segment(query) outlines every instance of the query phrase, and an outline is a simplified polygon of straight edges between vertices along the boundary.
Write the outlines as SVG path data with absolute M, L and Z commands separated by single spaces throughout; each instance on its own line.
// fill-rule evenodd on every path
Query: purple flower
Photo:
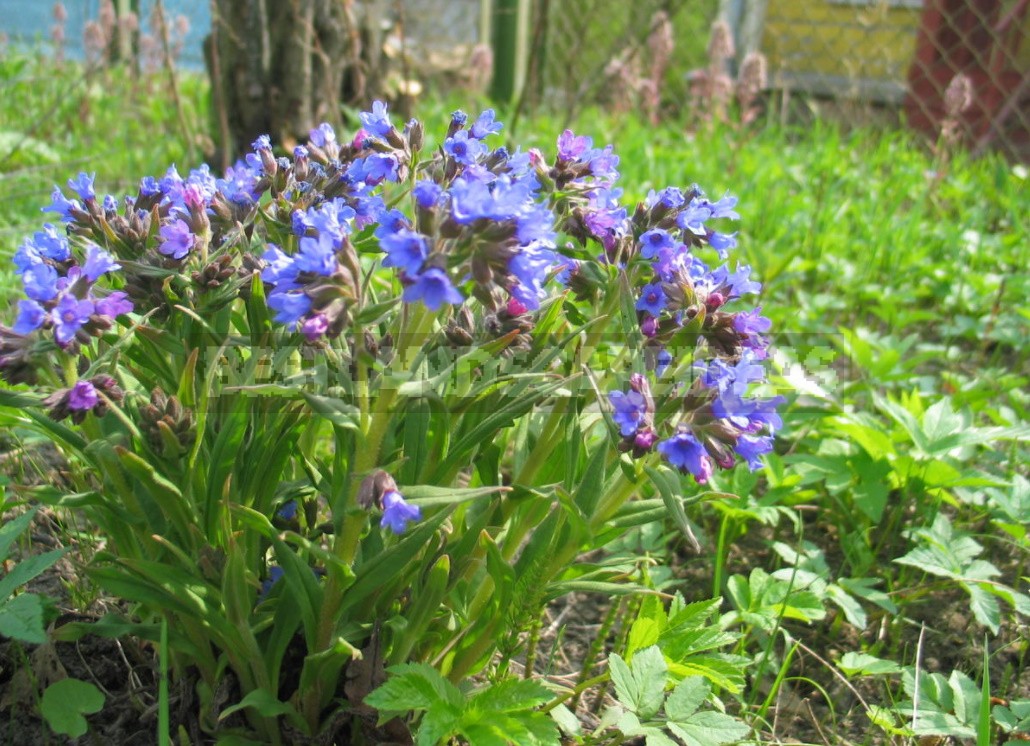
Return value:
M 336 143 L 336 134 L 332 127 L 329 123 L 322 123 L 316 128 L 309 131 L 309 141 L 316 147 L 323 148 L 329 143 Z
M 54 324 L 55 338 L 60 346 L 65 347 L 70 344 L 81 327 L 87 322 L 94 311 L 94 304 L 89 300 L 80 300 L 70 295 L 64 295 L 53 310 L 51 317 Z
M 139 187 L 139 196 L 148 198 L 158 196 L 163 192 L 157 180 L 150 176 L 146 176 L 141 179 Z
M 619 178 L 619 174 L 616 169 L 619 163 L 619 157 L 613 153 L 613 147 L 609 145 L 602 149 L 591 151 L 589 158 L 590 171 L 593 176 L 603 181 L 614 182 Z
M 436 183 L 430 180 L 419 180 L 412 189 L 412 193 L 416 202 L 420 208 L 427 210 L 434 209 L 439 203 L 444 190 Z
M 685 202 L 685 198 L 681 190 L 676 187 L 668 187 L 657 193 L 651 192 L 648 196 L 646 204 L 649 208 L 656 204 L 660 204 L 669 209 L 675 209 L 681 207 Z
M 646 311 L 656 318 L 666 306 L 667 299 L 660 283 L 656 282 L 644 286 L 641 290 L 641 294 L 635 306 L 636 310 L 641 311 Z
M 82 274 L 91 282 L 95 282 L 102 275 L 110 271 L 121 269 L 121 265 L 118 264 L 113 256 L 96 245 L 92 244 L 88 247 L 86 260 L 82 267 Z
M 733 320 L 734 329 L 739 333 L 744 335 L 759 334 L 767 332 L 771 326 L 771 322 L 768 318 L 761 316 L 762 307 L 758 306 L 753 311 L 738 313 Z
M 251 148 L 255 151 L 260 151 L 264 150 L 271 151 L 272 149 L 270 138 L 266 133 L 258 137 L 252 144 Z
M 196 238 L 191 232 L 188 224 L 183 219 L 177 219 L 159 228 L 159 233 L 161 244 L 158 249 L 160 253 L 178 260 L 185 258 L 195 244 Z
M 489 135 L 499 133 L 503 126 L 502 123 L 495 121 L 495 111 L 491 108 L 482 112 L 470 129 L 470 136 L 477 139 L 483 139 Z
M 115 291 L 103 298 L 95 301 L 95 312 L 100 315 L 114 318 L 120 315 L 133 312 L 133 306 L 132 302 L 128 300 L 125 292 L 119 291 Z
M 278 292 L 278 290 L 269 295 L 267 302 L 269 307 L 278 313 L 274 318 L 276 322 L 286 324 L 291 328 L 295 327 L 299 320 L 311 310 L 312 301 L 305 293 L 297 291 Z
M 412 278 L 414 283 L 405 288 L 402 298 L 404 302 L 410 303 L 420 300 L 432 311 L 436 311 L 445 303 L 456 305 L 463 303 L 464 299 L 460 292 L 454 287 L 445 271 L 439 268 L 432 267 Z
M 392 490 L 383 494 L 381 500 L 383 513 L 380 525 L 385 528 L 389 528 L 394 534 L 402 534 L 407 529 L 408 523 L 421 520 L 421 511 L 419 507 L 407 503 L 399 492 Z
M 69 200 L 65 198 L 60 188 L 55 186 L 51 196 L 52 202 L 50 206 L 41 209 L 45 212 L 54 212 L 60 215 L 63 222 L 73 222 L 75 218 L 72 213 L 82 211 L 82 205 L 76 200 Z
M 385 139 L 393 126 L 390 122 L 387 112 L 387 105 L 381 101 L 373 101 L 371 112 L 360 112 L 359 117 L 363 129 L 368 133 L 380 139 Z
M 69 409 L 77 411 L 88 411 L 93 409 L 97 405 L 99 400 L 97 392 L 94 386 L 90 381 L 84 380 L 77 381 L 68 393 L 67 405 Z
M 398 177 L 398 163 L 394 155 L 373 153 L 363 158 L 359 158 L 352 162 L 347 170 L 347 177 L 355 184 L 363 183 L 369 186 L 375 186 L 385 180 L 396 181 Z
M 530 309 L 538 309 L 544 295 L 543 284 L 549 271 L 556 259 L 554 252 L 537 245 L 524 246 L 521 251 L 510 259 L 508 263 L 508 268 L 512 275 L 517 278 L 518 284 L 510 289 L 511 294 Z
M 681 427 L 674 436 L 661 442 L 657 445 L 658 450 L 667 461 L 683 473 L 691 473 L 699 484 L 705 484 L 710 477 L 713 469 L 711 461 L 704 448 L 689 429 Z
M 325 334 L 329 327 L 329 321 L 325 314 L 319 313 L 303 321 L 300 330 L 309 341 L 314 341 L 324 334 Z
M 69 179 L 67 183 L 69 188 L 76 192 L 83 202 L 88 202 L 95 199 L 94 182 L 95 178 L 95 174 L 88 174 L 81 171 L 75 179 Z
M 747 463 L 751 472 L 761 468 L 762 464 L 760 458 L 763 454 L 771 452 L 773 447 L 773 438 L 770 436 L 751 436 L 743 433 L 739 438 L 735 446 L 735 450 Z
M 309 158 L 309 151 L 304 145 L 298 145 L 294 147 L 293 153 L 295 160 L 303 160 Z
M 613 419 L 619 427 L 621 435 L 625 437 L 632 436 L 645 419 L 647 406 L 645 397 L 639 392 L 632 390 L 627 393 L 620 391 L 609 392 L 609 400 L 613 408 Z
M 58 291 L 57 285 L 58 281 L 58 275 L 56 270 L 48 264 L 38 263 L 22 273 L 22 278 L 25 294 L 34 300 L 43 302 L 51 300 L 57 295 Z
M 46 310 L 33 300 L 20 300 L 18 305 L 19 313 L 16 321 L 12 328 L 15 333 L 23 335 L 27 335 L 42 325 L 46 317 Z
M 387 255 L 383 262 L 383 266 L 396 268 L 413 275 L 419 271 L 428 253 L 428 247 L 425 237 L 418 233 L 402 227 L 394 233 L 383 236 L 380 240 L 380 247 Z
M 566 129 L 558 138 L 557 143 L 558 159 L 564 161 L 573 161 L 577 159 L 592 146 L 592 139 L 586 136 L 576 136 L 571 129 Z
M 652 259 L 663 249 L 672 249 L 676 245 L 670 234 L 666 230 L 656 228 L 648 231 L 641 235 L 640 239 L 641 247 L 641 256 L 646 259 Z
M 461 130 L 445 140 L 443 147 L 445 152 L 456 161 L 464 165 L 472 165 L 487 152 L 486 146 L 480 141 L 470 137 L 469 131 Z

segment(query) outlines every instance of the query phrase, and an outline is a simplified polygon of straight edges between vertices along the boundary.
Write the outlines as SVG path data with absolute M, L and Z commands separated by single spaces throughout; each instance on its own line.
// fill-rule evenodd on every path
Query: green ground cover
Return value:
M 740 197 L 739 256 L 764 283 L 763 312 L 774 321 L 774 386 L 790 400 L 769 470 L 755 476 L 743 469 L 716 477 L 714 487 L 728 497 L 703 504 L 689 518 L 698 547 L 667 526 L 642 531 L 634 548 L 657 558 L 650 582 L 694 600 L 723 596 L 722 626 L 740 635 L 733 651 L 748 660 L 749 683 L 735 711 L 754 726 L 755 738 L 770 741 L 797 735 L 813 742 L 872 743 L 894 736 L 945 735 L 985 744 L 1026 730 L 1030 706 L 1026 586 L 1030 492 L 1027 471 L 1030 303 L 1030 176 L 1026 167 L 989 155 L 974 160 L 960 152 L 944 164 L 907 133 L 847 129 L 824 121 L 798 130 L 771 125 L 741 133 L 727 126 L 687 135 L 674 122 L 659 128 L 590 111 L 570 125 L 599 143 L 616 142 L 628 204 L 667 184 L 703 183 L 713 197 L 729 190 Z M 171 100 L 164 82 L 106 69 L 85 80 L 75 70 L 8 54 L 0 62 L 0 305 L 10 307 L 20 292 L 7 265 L 23 236 L 37 229 L 51 189 L 79 171 L 99 172 L 97 192 L 119 194 L 173 162 L 188 169 L 191 151 L 202 152 L 206 121 L 204 80 L 183 78 L 180 112 Z M 541 114 L 518 124 L 517 142 L 550 151 L 561 121 Z M 476 111 L 467 101 L 423 102 L 418 117 L 441 123 L 455 105 Z M 630 602 L 610 612 L 627 617 L 642 610 Z

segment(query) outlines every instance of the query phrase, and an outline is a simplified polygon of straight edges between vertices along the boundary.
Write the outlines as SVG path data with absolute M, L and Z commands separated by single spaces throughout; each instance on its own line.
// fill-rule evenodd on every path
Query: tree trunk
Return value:
M 361 3 L 354 0 L 211 0 L 212 29 L 205 42 L 205 58 L 212 86 L 212 113 L 215 118 L 216 147 L 215 160 L 224 167 L 248 149 L 252 141 L 264 133 L 271 136 L 275 144 L 288 147 L 306 139 L 309 131 L 323 121 L 340 125 L 340 104 L 350 102 L 367 108 L 370 96 L 377 92 L 367 84 L 378 80 L 379 38 L 382 0 Z M 362 36 L 375 46 L 376 55 L 370 55 Z

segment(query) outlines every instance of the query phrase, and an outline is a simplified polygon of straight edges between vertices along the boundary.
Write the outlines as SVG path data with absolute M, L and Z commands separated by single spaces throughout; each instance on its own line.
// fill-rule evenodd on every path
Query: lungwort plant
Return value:
M 769 322 L 743 300 L 760 289 L 746 266 L 723 264 L 736 241 L 723 227 L 736 218 L 734 197 L 711 200 L 697 186 L 663 189 L 630 210 L 620 202 L 616 154 L 566 130 L 552 155 L 490 145 L 502 126 L 489 109 L 473 121 L 455 111 L 438 148 L 429 149 L 420 121 L 396 128 L 378 101 L 346 143 L 324 124 L 288 157 L 277 157 L 266 136 L 255 141 L 252 153 L 219 178 L 203 166 L 182 177 L 174 167 L 121 198 L 96 194 L 94 174 L 82 174 L 52 193 L 55 219 L 21 244 L 14 259 L 26 293 L 12 327 L 0 329 L 0 373 L 13 387 L 1 395 L 25 424 L 45 432 L 69 458 L 74 489 L 22 488 L 24 498 L 83 512 L 104 541 L 85 572 L 101 589 L 127 602 L 127 615 L 57 630 L 65 640 L 91 632 L 158 640 L 163 622 L 178 679 L 195 684 L 203 728 L 278 743 L 321 733 L 376 728 L 366 696 L 385 679 L 386 666 L 427 665 L 455 685 L 488 668 L 497 651 L 514 652 L 547 603 L 569 592 L 634 593 L 634 573 L 594 552 L 636 526 L 671 516 L 679 525 L 715 468 L 759 467 L 779 424 L 777 398 L 759 397 Z

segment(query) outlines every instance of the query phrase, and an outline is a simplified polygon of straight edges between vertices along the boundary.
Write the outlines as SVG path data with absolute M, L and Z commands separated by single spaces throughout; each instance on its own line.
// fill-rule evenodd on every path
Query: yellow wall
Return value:
M 770 73 L 774 76 L 779 71 L 837 76 L 850 79 L 861 78 L 904 82 L 909 64 L 914 53 L 920 13 L 917 8 L 889 7 L 885 1 L 872 6 L 831 4 L 828 0 L 768 0 L 764 32 L 761 46 L 768 58 Z
M 822 76 L 904 83 L 914 53 L 921 12 L 921 8 L 893 7 L 884 0 L 869 5 L 832 3 L 828 0 L 768 0 L 765 23 L 761 47 L 767 56 L 773 81 L 777 72 L 816 76 Z M 1030 13 L 1022 29 L 1023 36 L 1018 55 L 1018 68 L 1030 75 Z M 1003 12 L 1013 6 L 1015 0 L 1002 0 Z

